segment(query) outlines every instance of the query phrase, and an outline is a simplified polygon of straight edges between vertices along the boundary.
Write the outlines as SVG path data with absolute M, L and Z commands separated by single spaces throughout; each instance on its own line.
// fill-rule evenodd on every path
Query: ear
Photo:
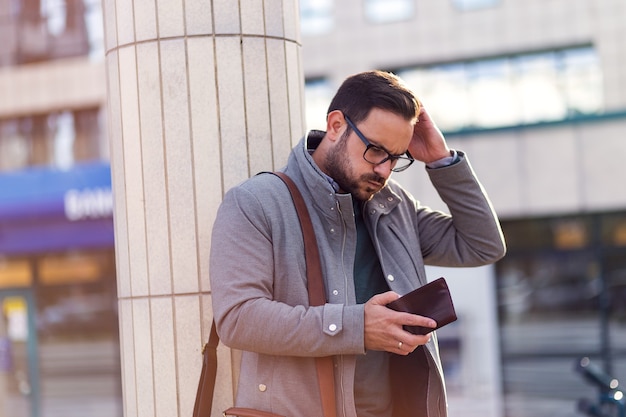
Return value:
M 347 123 L 342 112 L 339 110 L 334 110 L 327 115 L 327 126 L 326 137 L 333 142 L 337 140 L 342 136 L 345 131 L 347 127 Z

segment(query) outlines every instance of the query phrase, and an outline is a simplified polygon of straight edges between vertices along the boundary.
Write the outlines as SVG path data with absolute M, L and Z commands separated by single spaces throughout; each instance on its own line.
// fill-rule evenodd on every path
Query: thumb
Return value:
M 389 291 L 373 296 L 369 301 L 371 304 L 382 305 L 384 306 L 389 303 L 399 298 L 399 294 L 393 291 Z

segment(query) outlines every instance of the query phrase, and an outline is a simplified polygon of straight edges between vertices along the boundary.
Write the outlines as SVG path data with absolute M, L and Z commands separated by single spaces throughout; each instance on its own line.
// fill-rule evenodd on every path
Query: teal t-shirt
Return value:
M 384 278 L 380 263 L 369 233 L 366 227 L 362 212 L 362 202 L 355 200 L 354 204 L 357 239 L 354 269 L 354 280 L 356 296 L 356 303 L 363 304 L 373 296 L 390 290 Z
M 389 353 L 382 351 L 369 351 L 364 355 L 357 356 L 354 387 L 354 391 L 356 406 L 359 417 L 391 417 L 392 411 L 391 391 L 388 374 L 389 360 Z M 357 303 L 366 303 L 372 296 L 390 290 L 384 278 L 380 262 L 363 218 L 361 202 L 354 202 L 355 216 L 357 235 L 357 240 L 354 269 L 354 280 Z

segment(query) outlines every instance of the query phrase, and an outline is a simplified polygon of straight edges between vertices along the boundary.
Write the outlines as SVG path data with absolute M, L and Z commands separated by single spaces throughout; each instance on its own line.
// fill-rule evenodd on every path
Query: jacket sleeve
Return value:
M 304 253 L 302 247 L 302 236 L 298 226 L 292 227 L 297 218 L 290 199 L 281 201 L 282 195 L 277 197 L 275 189 L 260 187 L 258 180 L 253 187 L 236 187 L 227 193 L 218 211 L 212 233 L 210 263 L 210 276 L 214 317 L 220 337 L 224 344 L 234 348 L 268 354 L 298 356 L 323 356 L 337 354 L 355 354 L 364 352 L 363 327 L 363 306 L 348 306 L 336 304 L 327 304 L 323 306 L 309 307 L 306 287 Z
M 417 208 L 418 227 L 423 257 L 426 263 L 431 265 L 472 267 L 492 263 L 505 256 L 506 246 L 498 218 L 484 189 L 475 174 L 466 156 L 460 151 L 461 161 L 448 167 L 427 170 L 431 180 L 438 193 L 450 211 L 450 215 L 424 208 Z

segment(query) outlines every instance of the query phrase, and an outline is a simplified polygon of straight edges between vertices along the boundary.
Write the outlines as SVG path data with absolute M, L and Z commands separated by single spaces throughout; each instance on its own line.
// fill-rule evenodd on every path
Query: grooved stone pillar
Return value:
M 303 81 L 300 53 L 298 0 L 104 0 L 104 10 L 109 132 L 115 207 L 115 228 L 124 411 L 125 417 L 191 417 L 202 360 L 201 349 L 208 336 L 212 317 L 208 262 L 211 230 L 216 210 L 226 190 L 259 171 L 279 168 L 285 163 L 291 146 L 304 134 Z M 221 345 L 219 351 L 220 365 L 213 416 L 232 403 L 237 371 L 234 352 Z

